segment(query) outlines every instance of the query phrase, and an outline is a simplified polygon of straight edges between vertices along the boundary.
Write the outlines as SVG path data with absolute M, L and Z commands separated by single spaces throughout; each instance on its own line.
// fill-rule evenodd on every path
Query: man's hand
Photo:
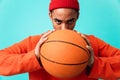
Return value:
M 90 58 L 88 64 L 89 67 L 93 67 L 92 66 L 94 62 L 94 52 L 90 43 L 90 42 L 84 34 L 81 34 L 81 35 L 87 43 L 87 45 L 86 46 L 89 51 L 90 55 Z
M 75 30 L 72 31 L 74 31 L 81 35 L 83 37 L 87 44 L 86 47 L 89 51 L 90 55 L 90 58 L 88 64 L 89 67 L 93 67 L 92 66 L 94 62 L 94 52 L 91 45 L 89 40 L 88 39 L 84 34 L 80 33 Z
M 40 56 L 40 54 L 39 56 L 40 52 L 40 49 L 41 45 L 49 38 L 47 36 L 53 32 L 54 30 L 53 31 L 49 31 L 45 33 L 43 33 L 35 48 L 35 54 L 37 58 L 38 60 Z

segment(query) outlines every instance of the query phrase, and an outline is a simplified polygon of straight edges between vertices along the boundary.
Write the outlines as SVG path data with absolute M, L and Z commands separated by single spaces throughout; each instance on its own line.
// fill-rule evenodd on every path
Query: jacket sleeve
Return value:
M 28 72 L 35 71 L 41 68 L 40 67 L 40 66 L 38 61 L 34 53 L 34 47 L 35 45 L 31 43 L 31 37 L 25 39 L 24 40 L 9 47 L 2 50 L 0 50 L 0 75 L 4 75 L 5 76 L 17 74 L 22 73 Z
M 99 38 L 93 37 L 96 38 L 91 41 L 93 41 L 92 43 L 94 44 L 91 44 L 95 47 L 93 47 L 94 53 L 95 54 L 94 57 L 94 63 L 91 69 L 89 77 L 96 78 L 113 79 L 111 80 L 115 79 L 120 78 L 120 49 L 114 48 L 116 47 L 111 46 L 105 42 L 99 39 Z

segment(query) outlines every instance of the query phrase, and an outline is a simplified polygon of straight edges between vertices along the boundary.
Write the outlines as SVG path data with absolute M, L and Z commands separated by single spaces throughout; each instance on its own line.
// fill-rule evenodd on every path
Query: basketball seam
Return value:
M 72 64 L 68 63 L 62 63 L 51 60 L 47 58 L 41 54 L 40 54 L 45 60 L 58 64 L 64 65 L 68 65 L 72 66 L 75 65 L 79 65 L 87 63 L 89 61 L 85 61 L 81 63 Z
M 88 53 L 88 51 L 82 47 L 78 45 L 73 43 L 60 40 L 50 40 L 52 41 L 48 41 L 44 43 L 55 42 L 61 42 L 71 44 L 78 47 L 82 49 L 86 52 Z
M 48 61 L 58 64 L 65 65 L 79 65 L 87 63 L 89 59 L 86 61 L 79 63 L 74 64 L 66 63 L 62 63 L 51 60 L 47 58 L 41 54 L 40 54 L 42 57 Z M 48 41 L 44 43 L 45 45 L 45 43 L 54 42 L 61 42 L 71 44 L 78 47 L 82 49 L 86 52 L 87 52 L 88 55 L 88 53 L 87 50 L 82 47 L 78 45 L 73 43 L 60 40 L 50 40 L 52 41 Z

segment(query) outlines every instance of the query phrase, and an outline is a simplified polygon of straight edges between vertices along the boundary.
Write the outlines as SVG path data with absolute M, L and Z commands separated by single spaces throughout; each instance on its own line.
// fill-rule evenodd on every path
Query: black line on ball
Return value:
M 73 45 L 78 47 L 82 49 L 86 52 L 88 53 L 88 51 L 82 47 L 76 44 L 70 42 L 59 40 L 50 40 L 52 41 L 48 41 L 44 43 L 55 42 L 61 42 Z
M 41 54 L 40 54 L 42 57 L 48 61 L 58 64 L 65 65 L 80 65 L 88 62 L 89 59 L 86 61 L 79 63 L 72 64 L 70 63 L 62 63 L 51 60 L 47 58 Z M 58 40 L 50 40 L 52 41 L 48 41 L 44 43 L 55 42 L 61 42 L 71 44 L 78 47 L 82 49 L 86 52 L 88 53 L 88 51 L 82 47 L 76 44 L 69 42 Z
M 71 66 L 75 65 L 79 65 L 87 63 L 89 61 L 85 61 L 80 63 L 73 64 L 69 63 L 62 63 L 51 60 L 47 58 L 41 54 L 40 54 L 42 57 L 48 61 L 58 64 L 65 65 L 69 65 Z

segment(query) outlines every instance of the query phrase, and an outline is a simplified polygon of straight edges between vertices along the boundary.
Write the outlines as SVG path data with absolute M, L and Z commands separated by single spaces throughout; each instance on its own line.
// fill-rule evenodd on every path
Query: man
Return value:
M 41 62 L 40 61 L 39 53 L 41 44 L 42 44 L 47 40 L 47 36 L 51 33 L 55 31 L 53 30 L 54 31 L 49 31 L 43 34 L 34 36 L 31 36 L 27 38 L 22 41 L 0 51 L 0 75 L 12 75 L 27 72 L 29 72 L 29 79 L 32 80 L 64 80 L 62 79 L 56 78 L 47 73 L 42 66 Z M 113 79 L 111 80 L 116 79 L 120 77 L 120 67 L 119 69 L 120 63 L 120 50 L 111 46 L 98 38 L 95 37 L 91 35 L 82 35 L 83 37 L 88 43 L 87 47 L 90 52 L 91 56 L 88 66 L 83 73 L 73 78 L 67 80 L 97 80 L 98 78 Z M 66 29 L 73 30 L 75 26 L 77 20 L 79 16 L 79 4 L 77 0 L 51 0 L 49 7 L 49 15 L 51 20 L 53 24 L 54 29 L 57 30 Z

